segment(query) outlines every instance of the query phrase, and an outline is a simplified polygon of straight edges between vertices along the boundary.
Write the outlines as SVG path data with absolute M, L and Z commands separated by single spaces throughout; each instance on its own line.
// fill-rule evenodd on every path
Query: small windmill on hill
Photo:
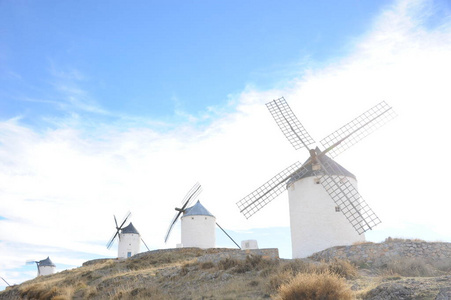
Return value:
M 195 205 L 189 207 L 192 202 L 197 199 L 202 190 L 201 184 L 196 183 L 186 195 L 181 204 L 181 208 L 175 207 L 176 213 L 171 222 L 165 237 L 165 243 L 166 243 L 174 226 L 181 215 L 184 214 L 181 218 L 181 242 L 183 247 L 196 247 L 205 249 L 208 248 L 214 248 L 216 243 L 216 237 L 215 224 L 240 248 L 238 245 L 222 227 L 216 222 L 216 218 L 198 201 Z
M 36 263 L 37 269 L 37 276 L 41 276 L 50 275 L 55 273 L 56 268 L 55 264 L 51 261 L 49 257 L 46 257 L 48 258 L 38 261 L 31 260 L 26 262 L 26 264 L 32 264 Z
M 355 119 L 320 141 L 325 150 L 308 148 L 314 141 L 293 113 L 283 97 L 266 104 L 278 126 L 295 149 L 306 148 L 309 153 L 309 157 L 303 164 L 297 162 L 285 169 L 259 188 L 238 202 L 237 205 L 246 218 L 250 217 L 287 189 L 289 193 L 290 222 L 293 258 L 307 257 L 315 252 L 334 246 L 345 245 L 364 240 L 364 233 L 380 223 L 379 219 L 357 191 L 357 184 L 356 177 L 332 159 L 392 119 L 396 116 L 391 107 L 384 102 L 378 104 Z
M 107 244 L 107 248 L 110 249 L 113 244 L 116 237 L 118 237 L 119 241 L 118 246 L 118 258 L 127 258 L 139 253 L 141 240 L 149 252 L 150 250 L 146 244 L 133 224 L 130 221 L 129 226 L 123 227 L 127 220 L 131 215 L 129 211 L 123 220 L 119 227 L 115 216 L 113 215 L 116 227 L 116 231 L 112 237 Z

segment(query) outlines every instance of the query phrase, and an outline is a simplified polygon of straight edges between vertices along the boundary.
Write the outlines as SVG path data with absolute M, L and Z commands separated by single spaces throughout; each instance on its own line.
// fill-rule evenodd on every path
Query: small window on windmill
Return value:
M 317 171 L 321 169 L 321 165 L 318 163 L 314 164 L 312 164 L 312 169 L 313 171 Z
M 340 206 L 335 206 L 335 212 L 340 212 L 341 210 Z
M 194 220 L 194 217 L 192 217 L 192 220 Z
M 314 179 L 314 183 L 316 184 L 320 184 L 320 179 L 321 178 L 317 177 L 315 178 Z
M 205 217 L 205 220 L 207 220 L 207 217 Z

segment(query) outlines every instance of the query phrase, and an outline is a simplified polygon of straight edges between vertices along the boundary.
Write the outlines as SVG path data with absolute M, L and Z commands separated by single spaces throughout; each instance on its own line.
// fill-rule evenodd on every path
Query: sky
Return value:
M 381 101 L 390 103 L 398 117 L 336 158 L 339 163 L 357 176 L 360 194 L 383 222 L 365 235 L 368 241 L 381 242 L 388 236 L 451 242 L 449 179 L 451 160 L 447 153 L 450 143 L 446 128 L 451 128 L 449 113 L 451 66 L 451 2 L 444 0 L 348 1 L 189 1 L 135 1 L 131 4 L 120 1 L 4 1 L 0 2 L 0 276 L 13 285 L 36 277 L 36 267 L 24 262 L 50 257 L 59 271 L 79 266 L 86 260 L 117 256 L 117 243 L 109 251 L 105 245 L 115 231 L 113 214 L 120 220 L 128 211 L 132 212 L 131 220 L 150 249 L 173 248 L 180 240 L 180 224 L 176 225 L 168 242 L 164 244 L 164 237 L 175 210 L 189 189 L 198 181 L 204 188 L 198 199 L 238 243 L 246 239 L 257 239 L 260 248 L 279 248 L 280 256 L 290 258 L 291 254 L 287 192 L 281 195 L 248 220 L 240 214 L 235 203 L 292 163 L 306 160 L 309 154 L 303 149 L 295 151 L 279 129 L 264 104 L 283 96 L 306 129 L 317 142 Z M 233 248 L 234 244 L 218 230 L 217 246 Z

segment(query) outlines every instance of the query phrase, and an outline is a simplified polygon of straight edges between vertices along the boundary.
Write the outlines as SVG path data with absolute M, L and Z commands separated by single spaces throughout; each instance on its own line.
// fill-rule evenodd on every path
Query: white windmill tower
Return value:
M 146 244 L 137 230 L 130 221 L 129 226 L 123 227 L 128 218 L 132 215 L 129 211 L 119 227 L 115 216 L 113 215 L 116 227 L 116 232 L 107 244 L 107 248 L 110 249 L 113 244 L 117 235 L 119 240 L 118 245 L 118 258 L 128 258 L 140 252 L 140 242 L 142 241 L 146 248 L 150 251 Z
M 216 217 L 211 214 L 198 200 L 195 205 L 186 209 L 181 219 L 181 242 L 184 247 L 196 247 L 205 249 L 210 248 L 214 248 L 216 243 Z
M 34 260 L 28 261 L 25 263 L 30 264 L 36 263 L 37 269 L 37 276 L 41 276 L 50 275 L 55 273 L 56 268 L 55 264 L 51 261 L 49 257 L 46 258 L 46 259 L 38 261 L 32 261 Z
M 335 132 L 320 141 L 325 150 L 321 151 L 317 147 L 308 151 L 310 156 L 304 164 L 297 162 L 285 169 L 259 188 L 238 202 L 237 206 L 247 219 L 288 188 L 290 213 L 290 222 L 293 258 L 301 258 L 333 246 L 346 245 L 365 240 L 364 233 L 381 222 L 357 191 L 357 182 L 355 176 L 337 163 L 332 158 L 339 154 L 389 121 L 396 116 L 391 107 L 384 102 L 381 102 Z M 314 141 L 293 113 L 283 97 L 266 104 L 277 124 L 295 149 L 306 148 Z
M 214 248 L 216 245 L 216 225 L 240 248 L 237 243 L 233 240 L 217 222 L 215 216 L 213 215 L 198 201 L 195 205 L 188 207 L 198 196 L 202 190 L 201 184 L 196 183 L 190 191 L 186 195 L 182 202 L 182 208 L 174 208 L 177 212 L 171 222 L 165 238 L 165 243 L 166 243 L 173 228 L 179 217 L 183 214 L 181 218 L 181 246 L 186 247 L 196 247 L 205 249 L 210 248 Z

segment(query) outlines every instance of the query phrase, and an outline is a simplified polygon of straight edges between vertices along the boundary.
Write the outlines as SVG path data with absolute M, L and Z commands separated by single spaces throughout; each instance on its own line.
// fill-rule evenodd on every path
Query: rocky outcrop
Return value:
M 313 254 L 310 258 L 319 261 L 323 260 L 328 261 L 332 259 L 343 259 L 358 263 L 363 262 L 377 266 L 382 265 L 389 261 L 399 257 L 418 258 L 425 258 L 431 261 L 436 261 L 451 260 L 451 243 L 439 242 L 428 242 L 413 240 L 405 240 L 403 241 L 388 241 L 381 243 L 366 243 L 348 246 L 339 246 L 330 248 Z

